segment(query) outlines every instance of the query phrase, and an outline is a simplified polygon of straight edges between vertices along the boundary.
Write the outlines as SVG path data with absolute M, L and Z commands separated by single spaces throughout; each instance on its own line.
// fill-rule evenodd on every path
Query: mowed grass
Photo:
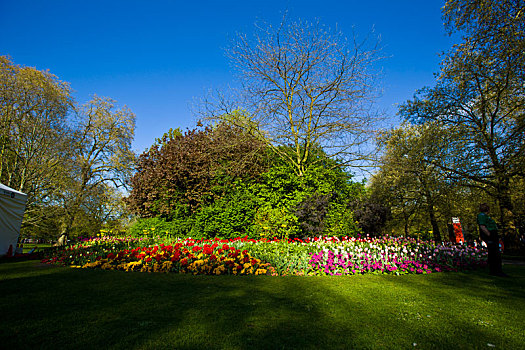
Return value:
M 490 277 L 485 271 L 423 275 L 389 276 L 378 275 L 343 277 L 202 276 L 141 273 L 66 268 L 42 265 L 37 260 L 0 264 L 0 334 L 3 349 L 352 349 L 482 349 L 486 348 L 525 349 L 525 266 L 504 266 L 511 278 Z

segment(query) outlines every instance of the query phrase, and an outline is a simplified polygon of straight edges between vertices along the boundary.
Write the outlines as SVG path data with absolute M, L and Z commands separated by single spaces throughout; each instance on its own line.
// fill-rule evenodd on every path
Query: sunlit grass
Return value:
M 461 349 L 488 348 L 490 344 L 502 349 L 520 349 L 525 343 L 523 316 L 525 312 L 525 267 L 505 265 L 505 271 L 513 276 L 508 279 L 491 277 L 485 271 L 402 276 L 374 275 L 339 277 L 203 276 L 142 273 L 64 268 L 42 265 L 35 261 L 0 264 L 0 305 L 2 312 L 0 331 L 3 348 L 86 349 L 236 349 L 411 348 Z

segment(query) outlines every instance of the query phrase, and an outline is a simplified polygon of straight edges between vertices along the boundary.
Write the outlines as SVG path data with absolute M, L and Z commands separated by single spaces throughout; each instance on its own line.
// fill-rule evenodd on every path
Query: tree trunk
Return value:
M 434 205 L 433 203 L 434 201 L 432 197 L 432 194 L 427 189 L 426 193 L 427 201 L 427 210 L 432 228 L 433 234 L 433 238 L 435 242 L 440 242 L 442 241 L 438 223 L 436 218 Z M 423 182 L 421 183 L 425 186 L 427 185 Z
M 431 226 L 432 224 L 433 235 L 434 241 L 438 243 L 441 242 L 441 236 L 438 223 L 435 214 L 434 206 L 429 204 L 428 209 L 428 213 L 430 218 Z
M 511 248 L 517 248 L 519 243 L 515 221 L 513 204 L 512 203 L 510 192 L 510 187 L 508 181 L 504 181 L 500 186 L 498 190 L 497 197 L 500 211 L 502 228 L 501 229 L 501 235 L 505 240 L 505 246 Z

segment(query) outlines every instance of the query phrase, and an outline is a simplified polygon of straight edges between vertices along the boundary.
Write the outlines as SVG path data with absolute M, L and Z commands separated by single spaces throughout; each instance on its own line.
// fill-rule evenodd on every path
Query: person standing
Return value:
M 480 212 L 477 217 L 477 222 L 479 227 L 480 237 L 487 245 L 488 249 L 488 262 L 490 274 L 493 275 L 503 277 L 508 277 L 502 270 L 502 265 L 501 256 L 499 248 L 499 236 L 497 224 L 495 222 L 488 214 L 490 209 L 487 203 L 482 203 L 479 207 Z

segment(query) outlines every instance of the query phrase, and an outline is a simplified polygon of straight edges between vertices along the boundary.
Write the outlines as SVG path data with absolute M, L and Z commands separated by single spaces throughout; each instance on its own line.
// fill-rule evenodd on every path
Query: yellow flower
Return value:
M 158 263 L 154 263 L 153 270 L 153 272 L 158 272 L 160 268 L 160 267 Z
M 225 272 L 225 270 L 224 266 L 220 266 L 216 267 L 213 271 L 214 274 L 219 275 Z
M 170 261 L 164 261 L 162 264 L 162 270 L 163 272 L 167 272 L 171 271 L 173 263 Z
M 121 264 L 125 266 L 124 267 L 125 271 L 134 271 L 136 267 L 138 269 L 142 264 L 142 260 L 139 261 L 135 262 L 131 262 L 127 264 Z

